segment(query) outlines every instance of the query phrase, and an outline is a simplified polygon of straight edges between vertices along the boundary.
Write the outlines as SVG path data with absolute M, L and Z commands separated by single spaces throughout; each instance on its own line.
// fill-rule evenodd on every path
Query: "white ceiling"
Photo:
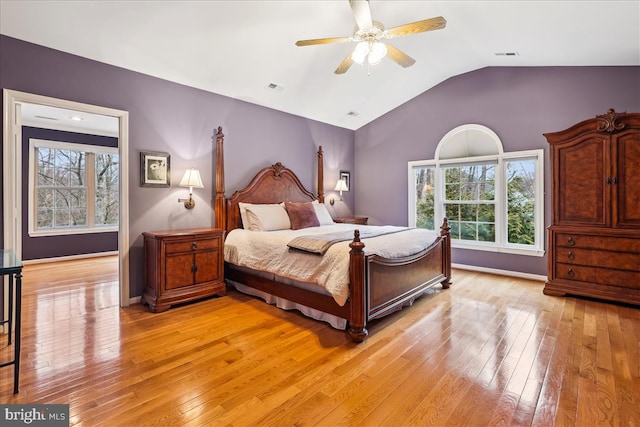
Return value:
M 333 72 L 354 46 L 350 43 L 295 47 L 296 40 L 352 35 L 355 23 L 348 0 L 222 1 L 120 1 L 0 0 L 0 33 L 41 45 L 348 129 L 357 129 L 452 76 L 489 66 L 640 66 L 640 1 L 577 1 L 430 1 L 370 0 L 373 19 L 381 22 L 388 28 L 441 15 L 448 21 L 444 29 L 397 38 L 389 41 L 417 61 L 411 68 L 402 68 L 386 57 L 381 64 L 370 68 L 355 65 L 343 76 Z M 518 52 L 516 56 L 495 55 L 507 52 Z M 272 83 L 279 86 L 276 90 L 267 87 Z

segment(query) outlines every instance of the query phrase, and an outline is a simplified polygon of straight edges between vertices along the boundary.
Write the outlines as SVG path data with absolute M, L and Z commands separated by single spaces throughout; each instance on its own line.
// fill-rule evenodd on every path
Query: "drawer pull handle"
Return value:
M 569 269 L 568 272 L 568 276 L 570 277 L 574 277 L 575 275 L 575 273 L 573 269 Z
M 193 250 L 197 250 L 197 242 L 193 242 L 191 248 Z
M 193 264 L 195 265 L 192 265 L 191 271 L 195 273 L 195 271 L 196 273 L 198 269 L 197 265 Z
M 570 260 L 574 260 L 575 259 L 575 255 L 574 253 L 570 251 L 571 252 L 568 252 L 567 256 Z
M 567 241 L 570 246 L 574 246 L 575 244 L 575 240 L 571 237 L 569 237 Z

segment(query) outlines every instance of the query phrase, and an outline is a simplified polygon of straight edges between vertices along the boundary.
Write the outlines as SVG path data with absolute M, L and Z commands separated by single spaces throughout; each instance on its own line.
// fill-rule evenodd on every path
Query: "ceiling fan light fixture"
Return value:
M 382 59 L 386 56 L 387 52 L 387 48 L 385 44 L 380 42 L 375 42 L 371 44 L 368 56 L 368 61 L 370 65 L 376 65 L 380 63 Z
M 376 42 L 362 41 L 357 44 L 352 54 L 351 58 L 356 64 L 362 65 L 366 59 L 370 65 L 375 65 L 380 63 L 387 53 L 387 48 L 385 44 L 380 42 Z
M 369 42 L 363 41 L 358 43 L 353 51 L 352 55 L 352 59 L 356 64 L 363 65 L 365 59 L 369 53 Z

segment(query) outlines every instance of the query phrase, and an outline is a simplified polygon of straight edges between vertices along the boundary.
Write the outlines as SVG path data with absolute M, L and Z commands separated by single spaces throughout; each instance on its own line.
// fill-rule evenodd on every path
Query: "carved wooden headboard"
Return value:
M 317 195 L 307 190 L 302 184 L 294 172 L 287 168 L 279 162 L 274 165 L 261 169 L 245 188 L 235 191 L 229 199 L 225 198 L 224 171 L 224 158 L 223 151 L 224 135 L 220 126 L 214 134 L 216 143 L 215 170 L 215 184 L 216 192 L 214 202 L 215 227 L 224 229 L 228 232 L 236 228 L 241 228 L 242 225 L 238 203 L 242 202 L 249 203 L 278 203 L 286 201 L 297 202 L 318 200 L 324 204 L 323 177 L 323 156 L 322 147 L 320 146 L 317 153 L 318 158 Z

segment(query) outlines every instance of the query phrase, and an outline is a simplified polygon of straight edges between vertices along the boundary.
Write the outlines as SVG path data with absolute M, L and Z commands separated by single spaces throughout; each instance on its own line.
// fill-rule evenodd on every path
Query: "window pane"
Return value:
M 478 226 L 478 241 L 487 242 L 495 242 L 495 224 L 479 223 Z
M 462 222 L 461 224 L 460 239 L 465 240 L 470 240 L 474 241 L 477 240 L 476 237 L 476 223 Z
M 39 148 L 36 150 L 37 154 L 37 163 L 38 161 L 37 170 L 37 185 L 53 185 L 54 165 L 54 156 L 53 152 L 54 150 L 46 148 Z
M 478 204 L 478 221 L 485 222 L 495 222 L 495 206 L 491 204 Z
M 460 222 L 458 221 L 449 221 L 448 223 L 450 227 L 450 235 L 452 239 L 460 239 Z
M 460 205 L 458 204 L 446 204 L 445 207 L 445 215 L 448 219 L 450 221 L 454 220 L 455 221 L 459 220 L 460 218 Z
M 119 162 L 118 155 L 108 154 L 96 154 L 96 185 L 95 216 L 94 221 L 96 226 L 111 225 L 117 225 L 119 216 Z
M 37 210 L 37 229 L 48 228 L 53 227 L 53 216 L 54 210 L 50 208 L 42 208 Z
M 523 160 L 514 160 L 506 162 L 507 181 L 508 243 L 525 244 L 531 245 L 535 244 L 535 159 L 525 159 Z

